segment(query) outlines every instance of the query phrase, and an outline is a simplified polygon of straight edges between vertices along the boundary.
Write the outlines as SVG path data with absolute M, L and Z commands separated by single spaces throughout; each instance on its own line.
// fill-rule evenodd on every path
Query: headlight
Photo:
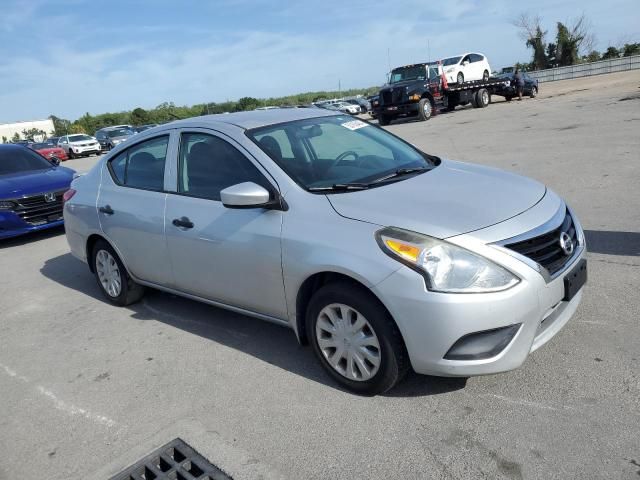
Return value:
M 7 210 L 12 210 L 15 208 L 16 204 L 10 201 L 0 201 L 0 211 Z
M 447 73 L 452 73 L 455 69 L 455 67 L 451 67 L 447 69 L 446 72 Z
M 429 290 L 434 291 L 452 293 L 480 293 L 502 291 L 510 288 L 519 283 L 520 279 L 504 268 L 477 254 L 447 242 L 423 235 L 391 227 L 376 232 L 376 236 L 379 244 L 385 253 L 422 274 Z

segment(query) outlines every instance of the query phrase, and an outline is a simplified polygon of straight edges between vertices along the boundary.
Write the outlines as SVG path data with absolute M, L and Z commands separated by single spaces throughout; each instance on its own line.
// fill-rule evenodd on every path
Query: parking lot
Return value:
M 308 347 L 299 347 L 291 330 L 153 290 L 138 304 L 121 309 L 105 303 L 88 267 L 71 257 L 62 229 L 0 243 L 0 449 L 0 478 L 106 479 L 178 435 L 235 478 L 527 478 L 637 478 L 640 474 L 640 283 L 640 71 L 541 84 L 539 99 L 507 102 L 498 99 L 486 109 L 463 108 L 436 116 L 427 122 L 398 121 L 386 128 L 426 151 L 444 157 L 488 165 L 533 177 L 561 194 L 580 217 L 588 242 L 589 282 L 577 314 L 551 342 L 533 354 L 521 369 L 506 374 L 466 379 L 445 379 L 412 375 L 387 395 L 368 398 L 344 392 L 324 373 Z M 85 172 L 97 159 L 93 156 L 64 163 Z

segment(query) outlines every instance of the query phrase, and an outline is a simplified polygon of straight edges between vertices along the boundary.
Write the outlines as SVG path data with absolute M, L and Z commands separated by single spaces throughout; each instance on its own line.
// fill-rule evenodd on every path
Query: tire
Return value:
M 483 73 L 483 81 L 485 82 L 489 80 L 490 75 L 487 69 Z
M 538 93 L 538 88 L 534 86 L 531 91 L 530 96 L 530 98 L 536 98 Z
M 71 149 L 70 148 L 67 155 L 69 160 L 70 160 L 75 158 L 75 155 Z
M 489 91 L 485 88 L 480 88 L 474 95 L 474 106 L 478 108 L 485 108 L 490 104 L 491 98 Z
M 108 301 L 119 306 L 125 306 L 137 302 L 143 297 L 145 290 L 143 286 L 138 284 L 131 278 L 119 257 L 113 248 L 105 240 L 98 240 L 93 248 L 92 255 L 92 265 L 96 280 L 101 291 Z M 109 281 L 105 278 L 101 279 L 101 272 L 108 274 L 109 268 L 117 278 L 120 286 L 119 290 L 109 291 Z M 106 273 L 99 264 L 108 265 Z
M 477 104 L 478 96 L 478 91 L 477 91 L 473 93 L 471 97 L 471 101 L 470 102 L 473 108 L 478 108 L 478 102 Z
M 460 84 L 464 82 L 464 74 L 462 72 L 458 72 L 457 77 L 457 83 Z
M 389 116 L 382 114 L 380 114 L 379 117 L 379 124 L 382 126 L 386 126 L 390 124 L 391 119 Z
M 418 113 L 420 120 L 424 121 L 428 121 L 432 117 L 433 113 L 433 105 L 429 98 L 424 98 L 419 101 L 419 113 Z
M 508 102 L 512 102 L 511 101 L 513 97 L 511 96 L 505 96 L 505 100 Z
M 363 287 L 346 282 L 335 282 L 322 287 L 312 296 L 306 315 L 306 326 L 311 345 L 322 366 L 334 380 L 352 392 L 365 395 L 374 395 L 386 392 L 392 388 L 402 379 L 409 369 L 409 363 L 407 351 L 398 328 L 386 310 L 372 294 Z M 353 346 L 349 339 L 361 340 L 367 338 L 367 346 Z M 323 329 L 322 325 L 339 328 L 335 336 Z M 340 347 L 342 354 L 336 362 L 336 368 L 328 360 L 337 354 Z M 354 334 L 353 329 L 364 318 L 365 326 L 359 328 Z M 352 349 L 359 352 L 368 351 L 355 357 L 349 353 Z M 329 346 L 334 340 L 339 347 L 335 349 Z M 325 343 L 322 348 L 319 343 L 324 339 Z M 348 319 L 341 318 L 346 312 Z M 368 358 L 379 364 L 374 365 Z M 331 318 L 327 313 L 333 312 Z M 339 330 L 344 327 L 344 331 Z

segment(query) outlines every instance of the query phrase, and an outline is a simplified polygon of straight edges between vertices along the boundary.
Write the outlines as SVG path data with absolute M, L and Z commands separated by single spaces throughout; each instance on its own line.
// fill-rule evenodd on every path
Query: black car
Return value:
M 515 80 L 515 73 L 511 72 L 506 72 L 494 76 L 493 78 L 498 79 L 509 80 L 509 85 L 505 85 L 498 88 L 494 91 L 494 94 L 502 96 L 508 101 L 517 96 L 517 86 Z M 527 95 L 534 99 L 537 96 L 539 87 L 538 86 L 538 80 L 530 76 L 525 72 L 520 72 L 524 80 L 523 95 Z

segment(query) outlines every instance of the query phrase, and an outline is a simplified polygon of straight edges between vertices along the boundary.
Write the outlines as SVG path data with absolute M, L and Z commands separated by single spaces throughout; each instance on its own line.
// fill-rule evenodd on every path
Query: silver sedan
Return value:
M 301 343 L 309 343 L 328 374 L 351 391 L 373 395 L 391 389 L 410 368 L 423 375 L 458 376 L 491 374 L 516 368 L 566 324 L 579 304 L 586 279 L 585 238 L 577 218 L 559 196 L 533 180 L 493 169 L 441 159 L 420 151 L 381 128 L 339 113 L 312 109 L 277 109 L 187 119 L 147 130 L 106 154 L 89 173 L 76 179 L 65 196 L 64 215 L 68 242 L 74 255 L 87 262 L 107 300 L 122 307 L 139 300 L 148 286 L 291 327 Z

